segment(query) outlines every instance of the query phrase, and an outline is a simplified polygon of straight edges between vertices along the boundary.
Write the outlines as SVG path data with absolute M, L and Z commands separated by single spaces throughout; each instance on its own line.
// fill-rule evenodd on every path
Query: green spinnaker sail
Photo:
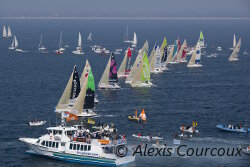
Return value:
M 95 83 L 93 74 L 91 68 L 88 74 L 88 78 L 87 89 L 92 89 L 90 90 L 95 91 Z
M 149 64 L 146 52 L 144 52 L 143 57 L 143 62 L 141 63 L 143 63 L 141 79 L 142 82 L 149 81 L 150 81 L 150 73 Z
M 200 40 L 203 40 L 204 39 L 202 31 L 200 31 Z

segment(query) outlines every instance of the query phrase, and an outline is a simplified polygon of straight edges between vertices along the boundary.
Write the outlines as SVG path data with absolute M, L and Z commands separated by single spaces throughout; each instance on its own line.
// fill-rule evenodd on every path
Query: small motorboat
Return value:
M 199 131 L 195 129 L 195 126 L 186 126 L 182 125 L 180 128 L 181 131 L 184 132 L 194 134 L 195 133 L 199 133 Z
M 218 51 L 222 51 L 222 48 L 221 47 L 217 47 L 216 51 L 217 50 Z
M 139 133 L 138 135 L 134 134 L 132 136 L 139 139 L 144 140 L 150 141 L 155 140 L 163 140 L 163 137 L 148 135 L 150 136 L 143 136 L 143 135 Z
M 28 123 L 30 127 L 31 126 L 41 126 L 45 124 L 47 122 L 45 121 L 41 121 L 35 120 L 37 121 L 31 121 Z
M 243 127 L 240 125 L 236 125 L 236 126 L 231 124 L 229 125 L 224 125 L 218 124 L 220 125 L 216 125 L 216 129 L 217 128 L 224 131 L 232 132 L 245 133 L 250 132 L 250 128 Z
M 248 155 L 250 155 L 250 145 L 246 148 L 242 148 L 242 152 Z
M 248 52 L 246 51 L 243 52 L 244 55 L 248 55 Z

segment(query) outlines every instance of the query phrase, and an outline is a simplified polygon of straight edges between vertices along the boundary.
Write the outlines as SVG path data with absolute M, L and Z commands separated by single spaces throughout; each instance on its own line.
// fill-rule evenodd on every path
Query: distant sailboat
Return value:
M 133 43 L 133 41 L 129 40 L 129 38 L 128 34 L 129 36 L 128 27 L 127 25 L 126 31 L 124 37 L 123 42 L 128 43 Z
M 139 52 L 134 63 L 128 76 L 126 79 L 125 83 L 131 83 L 133 80 L 136 73 L 139 68 L 140 64 L 142 60 L 143 55 L 142 54 L 143 52 L 148 53 L 148 42 L 146 41 L 143 46 L 141 50 L 139 50 Z
M 133 42 L 132 47 L 136 47 L 137 43 L 137 36 L 135 32 L 134 33 Z
M 228 60 L 231 61 L 238 61 L 239 59 L 238 60 L 238 55 L 240 50 L 241 44 L 241 37 L 238 42 L 231 55 Z
M 78 46 L 77 46 L 75 51 L 72 52 L 73 54 L 78 55 L 83 55 L 84 53 L 82 50 L 82 39 L 81 34 L 79 31 L 78 40 Z
M 89 33 L 87 40 L 90 41 L 92 41 L 92 33 Z
M 41 51 L 46 50 L 46 49 L 43 44 L 42 39 L 43 41 L 43 35 L 41 34 L 39 45 L 38 50 Z
M 3 27 L 3 31 L 2 38 L 7 38 L 8 37 L 5 25 Z
M 172 46 L 173 52 L 172 53 L 170 52 L 171 53 L 171 57 L 172 57 L 169 61 L 168 63 L 173 64 L 174 64 L 178 63 L 177 59 L 178 49 L 178 42 L 176 39 L 173 48 Z
M 233 47 L 231 48 L 230 49 L 230 50 L 234 50 L 236 46 L 236 37 L 234 33 L 233 43 Z
M 8 31 L 7 38 L 8 38 L 12 37 L 12 33 L 10 27 L 8 25 Z
M 79 95 L 81 89 L 80 87 L 80 83 L 79 76 L 75 65 L 72 72 L 72 73 L 65 89 L 56 107 L 56 109 L 55 111 L 59 113 L 66 111 L 68 111 L 70 107 L 74 104 L 76 100 Z
M 14 50 L 15 48 L 15 41 L 16 37 L 14 35 L 13 40 L 11 46 L 10 45 L 9 50 Z
M 159 46 L 156 46 L 156 50 L 154 56 L 153 55 L 152 59 L 149 64 L 150 72 L 153 73 L 157 73 L 162 72 L 161 65 L 161 54 Z
M 202 31 L 200 31 L 200 35 L 199 40 L 200 46 L 201 48 L 205 48 L 205 44 L 204 37 Z
M 139 66 L 138 70 L 136 72 L 135 76 L 132 81 L 131 84 L 132 87 L 151 87 L 153 85 L 150 81 L 150 73 L 149 64 L 146 52 L 144 52 L 143 55 L 142 61 Z
M 161 70 L 167 70 L 166 64 L 167 56 L 167 40 L 165 36 L 164 38 L 160 48 L 161 58 Z
M 120 85 L 119 87 L 118 82 L 117 71 L 116 62 L 114 56 L 114 55 L 112 52 L 109 60 L 106 66 L 105 70 L 99 83 L 98 86 L 99 89 L 120 89 Z
M 196 46 L 195 49 L 195 50 L 191 58 L 188 63 L 187 67 L 202 67 L 201 60 L 201 51 L 200 42 L 198 41 Z
M 19 48 L 19 44 L 17 39 L 15 35 L 14 38 L 14 47 L 16 52 L 22 52 L 23 50 Z
M 186 58 L 186 54 L 187 50 L 186 52 L 187 46 L 187 44 L 186 39 L 185 39 L 177 55 L 177 61 L 180 62 L 184 63 L 187 62 Z
M 130 64 L 131 60 L 132 53 L 129 47 L 125 52 L 125 54 L 123 60 L 117 73 L 118 75 L 118 77 L 127 77 L 129 75 L 131 68 Z
M 62 30 L 60 33 L 59 47 L 59 48 L 60 49 L 56 50 L 56 54 L 62 54 L 65 49 L 63 48 L 62 41 Z

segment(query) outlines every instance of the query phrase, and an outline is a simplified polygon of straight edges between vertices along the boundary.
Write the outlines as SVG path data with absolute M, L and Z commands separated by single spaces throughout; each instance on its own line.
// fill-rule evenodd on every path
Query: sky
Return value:
M 250 18 L 250 0 L 1 0 L 0 11 L 0 17 L 21 17 L 23 16 L 30 17 L 97 17 L 140 18 L 204 18 Z

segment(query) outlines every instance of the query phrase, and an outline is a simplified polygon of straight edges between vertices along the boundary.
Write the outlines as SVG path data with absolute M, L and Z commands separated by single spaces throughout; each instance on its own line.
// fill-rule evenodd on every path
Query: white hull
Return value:
M 126 40 L 122 42 L 126 43 L 133 43 L 133 41 L 128 40 Z
M 23 50 L 21 49 L 15 49 L 16 52 L 23 52 Z
M 169 64 L 178 64 L 180 62 L 174 61 L 170 61 Z
M 136 47 L 135 43 L 134 45 L 133 43 L 132 47 Z
M 100 89 L 120 89 L 120 86 L 118 84 L 114 84 L 110 85 L 111 84 L 107 85 L 101 85 L 97 87 Z
M 187 65 L 187 67 L 191 68 L 202 67 L 202 64 L 195 64 L 191 65 Z
M 159 69 L 155 69 L 152 71 L 151 72 L 151 73 L 158 74 L 163 72 L 161 68 Z
M 236 58 L 231 58 L 233 59 L 229 59 L 229 61 L 238 61 L 240 59 Z
M 40 126 L 45 124 L 47 122 L 45 121 L 31 121 L 33 122 L 29 122 L 29 126 Z
M 118 74 L 118 76 L 117 74 L 118 78 L 124 78 L 122 77 L 127 78 L 129 74 Z
M 37 49 L 40 51 L 46 50 L 46 48 L 45 47 L 41 47 Z
M 14 50 L 15 49 L 14 45 L 13 47 L 11 46 L 10 45 L 9 50 Z
M 73 54 L 78 55 L 83 55 L 85 53 L 79 50 L 75 50 L 77 51 L 72 51 Z
M 187 63 L 187 60 L 179 60 L 181 61 L 177 61 L 180 63 Z
M 131 85 L 133 87 L 150 87 L 154 85 L 149 81 L 148 83 L 142 82 Z

